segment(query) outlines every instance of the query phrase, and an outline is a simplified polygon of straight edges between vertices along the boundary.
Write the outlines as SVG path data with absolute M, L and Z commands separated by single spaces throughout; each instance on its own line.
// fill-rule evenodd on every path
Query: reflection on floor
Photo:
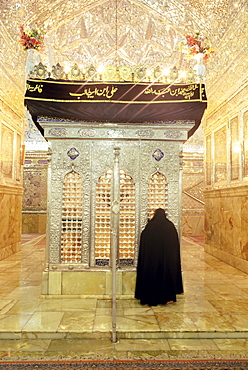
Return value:
M 35 234 L 23 234 L 22 248 L 20 252 L 0 262 L 0 296 L 0 357 L 4 360 L 14 356 L 39 356 L 45 358 L 58 355 L 69 356 L 84 356 L 91 358 L 98 356 L 120 358 L 147 358 L 147 356 L 159 356 L 164 358 L 187 355 L 191 357 L 204 356 L 210 357 L 239 356 L 245 357 L 248 349 L 248 275 L 205 253 L 203 247 L 203 237 L 184 237 L 182 245 L 182 263 L 185 294 L 178 296 L 178 302 L 163 306 L 151 307 L 142 307 L 136 299 L 117 300 L 117 343 L 111 343 L 111 301 L 92 298 L 41 298 L 41 272 L 44 268 L 45 252 L 45 235 Z

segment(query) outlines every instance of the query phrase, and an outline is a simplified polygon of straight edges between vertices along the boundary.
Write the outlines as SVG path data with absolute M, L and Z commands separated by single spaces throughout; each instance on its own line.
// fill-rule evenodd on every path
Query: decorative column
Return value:
M 112 342 L 116 343 L 117 339 L 116 338 L 116 269 L 117 249 L 118 245 L 119 225 L 120 201 L 120 175 L 119 162 L 120 148 L 114 148 L 114 160 L 113 183 L 113 192 L 111 212 L 112 213 L 111 230 L 111 258 L 112 264 L 111 262 L 112 272 Z

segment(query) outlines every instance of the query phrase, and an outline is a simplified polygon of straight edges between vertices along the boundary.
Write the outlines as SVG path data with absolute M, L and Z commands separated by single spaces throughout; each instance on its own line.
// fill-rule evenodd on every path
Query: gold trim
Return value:
M 200 84 L 196 83 L 189 83 L 185 84 L 181 83 L 174 83 L 154 82 L 135 82 L 127 81 L 129 82 L 115 81 L 83 81 L 79 82 L 71 81 L 64 81 L 52 80 L 54 81 L 39 79 L 27 79 L 27 83 L 29 81 L 33 82 L 42 83 L 60 84 L 73 85 L 104 85 L 108 84 L 125 85 L 148 85 L 146 86 L 159 85 L 163 86 L 166 85 L 170 86 L 195 85 L 199 85 L 199 87 L 205 84 L 200 83 Z
M 111 103 L 130 104 L 148 104 L 146 105 L 153 104 L 176 103 L 185 102 L 187 103 L 192 102 L 207 102 L 207 100 L 194 99 L 190 100 L 174 100 L 154 101 L 129 101 L 109 100 L 62 100 L 38 98 L 29 97 L 25 97 L 25 100 L 29 100 L 46 101 L 57 102 L 80 103 L 84 102 L 91 103 Z
M 216 198 L 233 197 L 231 198 L 238 197 L 243 197 L 248 195 L 248 189 L 247 184 L 242 183 L 240 183 L 236 185 L 238 186 L 227 187 L 227 185 L 226 185 L 221 188 L 213 188 L 204 190 L 204 198 L 207 199 L 212 198 Z
M 21 150 L 21 165 L 24 165 L 25 161 L 26 146 L 24 145 L 22 145 Z
M 4 185 L 0 185 L 0 193 L 3 194 L 14 195 L 18 195 L 22 196 L 24 191 L 24 188 L 23 187 L 19 187 Z

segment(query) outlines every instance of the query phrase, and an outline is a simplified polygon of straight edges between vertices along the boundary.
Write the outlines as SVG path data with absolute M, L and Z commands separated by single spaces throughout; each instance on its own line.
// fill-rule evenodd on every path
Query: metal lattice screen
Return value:
M 148 214 L 149 220 L 153 215 L 155 210 L 159 208 L 163 208 L 166 212 L 167 208 L 167 181 L 165 176 L 159 172 L 155 172 L 157 173 L 152 174 L 149 179 L 149 183 L 148 206 Z
M 120 209 L 119 232 L 119 246 L 118 257 L 120 265 L 132 265 L 134 260 L 135 227 L 135 186 L 131 176 L 126 175 L 125 171 L 120 170 Z M 109 265 L 110 255 L 110 235 L 111 227 L 110 223 L 111 213 L 111 190 L 112 170 L 108 170 L 105 174 L 101 176 L 98 180 L 96 188 L 96 211 L 95 234 L 95 261 L 96 265 L 103 266 Z
M 61 245 L 61 263 L 81 263 L 82 227 L 82 180 L 80 175 L 73 171 L 65 176 L 63 187 L 63 199 Z M 119 264 L 123 266 L 128 266 L 133 265 L 134 259 L 135 247 L 135 185 L 132 177 L 127 175 L 124 170 L 120 170 L 120 209 L 119 232 L 119 247 L 118 254 Z M 112 170 L 109 170 L 99 178 L 96 187 L 96 207 L 95 230 L 95 264 L 99 266 L 108 266 L 110 261 L 111 219 L 111 190 Z M 166 178 L 163 174 L 156 172 L 149 178 L 149 218 L 152 216 L 155 209 L 160 208 L 167 209 L 167 183 Z
M 80 175 L 76 172 L 72 171 L 65 176 L 63 186 L 62 209 L 62 220 L 61 243 L 61 263 L 80 263 L 81 261 L 82 230 L 82 180 Z
M 109 265 L 110 253 L 110 228 L 111 206 L 111 188 L 112 170 L 108 170 L 107 172 L 98 179 L 96 187 L 96 207 L 95 230 L 95 264 L 100 266 L 104 266 Z
M 123 170 L 120 170 L 120 211 L 119 244 L 119 261 L 120 265 L 124 266 L 128 266 L 133 265 L 134 259 L 135 232 L 135 185 L 132 177 L 127 175 Z

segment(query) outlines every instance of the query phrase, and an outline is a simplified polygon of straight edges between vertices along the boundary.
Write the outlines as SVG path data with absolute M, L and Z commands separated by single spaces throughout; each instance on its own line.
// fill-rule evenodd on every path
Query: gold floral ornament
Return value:
M 40 28 L 35 25 L 33 26 L 29 26 L 23 27 L 25 26 L 20 26 L 20 30 L 21 34 L 20 43 L 23 47 L 24 51 L 25 50 L 33 49 L 39 51 L 37 52 L 41 52 L 43 51 L 45 46 L 44 43 L 44 31 Z
M 212 54 L 216 51 L 215 50 L 211 45 L 210 41 L 206 38 L 201 37 L 199 32 L 196 32 L 195 36 L 187 35 L 186 35 L 184 39 L 180 44 L 181 49 L 184 54 L 190 59 L 194 58 L 196 54 L 202 54 L 203 56 L 203 62 L 206 64 L 211 54 Z

